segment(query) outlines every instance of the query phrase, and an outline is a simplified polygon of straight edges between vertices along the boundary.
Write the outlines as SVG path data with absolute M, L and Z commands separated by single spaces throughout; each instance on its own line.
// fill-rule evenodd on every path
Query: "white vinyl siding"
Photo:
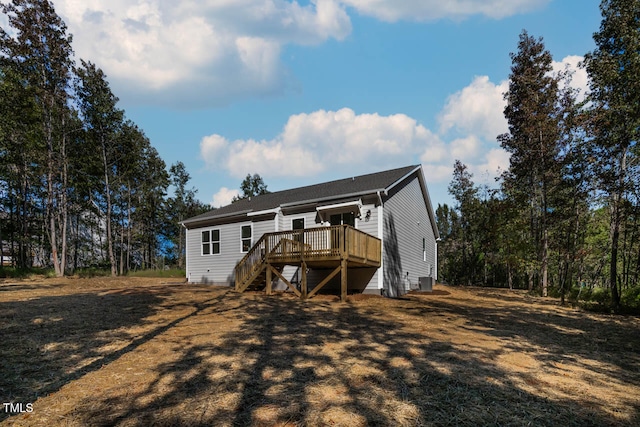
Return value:
M 271 219 L 261 221 L 225 224 L 207 227 L 190 229 L 187 230 L 187 277 L 190 283 L 207 283 L 232 285 L 234 280 L 234 270 L 237 263 L 245 254 L 240 252 L 241 238 L 241 225 L 252 225 L 252 235 L 255 241 L 265 233 L 275 231 L 275 222 Z M 202 256 L 202 230 L 219 229 L 220 245 L 220 253 L 213 256 Z
M 393 297 L 411 290 L 409 286 L 416 287 L 419 277 L 434 275 L 436 266 L 435 255 L 435 235 L 424 199 L 421 186 L 418 178 L 415 174 L 408 182 L 393 189 L 384 205 L 383 241 L 384 287 Z

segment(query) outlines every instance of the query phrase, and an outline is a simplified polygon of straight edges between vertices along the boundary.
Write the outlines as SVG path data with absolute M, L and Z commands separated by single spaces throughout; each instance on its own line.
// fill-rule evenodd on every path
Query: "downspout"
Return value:
M 189 270 L 189 264 L 188 237 L 188 230 L 184 224 L 185 223 L 181 222 L 181 226 L 185 229 L 185 268 L 186 278 L 188 283 L 191 283 L 191 274 Z
M 378 229 L 378 238 L 382 241 L 381 254 L 381 264 L 378 270 L 378 288 L 381 292 L 384 288 L 384 241 L 383 237 L 384 225 L 384 214 L 383 203 L 381 195 L 381 190 L 377 191 L 378 200 L 379 204 L 377 209 L 378 223 L 377 227 Z
M 435 259 L 434 278 L 434 282 L 437 282 L 438 272 L 438 243 L 442 241 L 442 240 L 443 239 L 439 238 L 435 240 Z

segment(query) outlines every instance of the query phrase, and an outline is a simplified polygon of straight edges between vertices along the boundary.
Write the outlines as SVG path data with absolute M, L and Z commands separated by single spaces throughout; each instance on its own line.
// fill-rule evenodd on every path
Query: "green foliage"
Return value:
M 449 190 L 456 202 L 455 209 L 440 205 L 435 213 L 442 240 L 439 246 L 439 274 L 442 280 L 451 284 L 493 285 L 527 289 L 536 294 L 548 292 L 551 296 L 579 303 L 586 308 L 605 311 L 631 310 L 636 303 L 640 274 L 640 167 L 638 141 L 640 137 L 640 78 L 640 2 L 624 0 L 604 0 L 602 7 L 604 20 L 600 32 L 595 35 L 598 49 L 587 57 L 587 67 L 597 78 L 593 81 L 591 104 L 576 102 L 576 91 L 569 88 L 569 73 L 552 73 L 552 57 L 540 39 L 533 38 L 525 31 L 520 36 L 517 52 L 511 54 L 512 64 L 505 114 L 509 125 L 509 133 L 499 136 L 501 146 L 511 154 L 509 170 L 502 175 L 500 190 L 494 193 L 484 192 L 474 184 L 465 164 L 456 162 Z M 625 298 L 615 297 L 620 289 Z M 633 32 L 627 39 L 624 35 L 625 31 Z
M 635 312 L 640 312 L 640 284 L 631 288 L 625 289 L 622 292 L 621 300 L 622 306 L 627 308 Z
M 194 188 L 187 189 L 187 185 L 190 179 L 190 176 L 182 162 L 178 162 L 170 166 L 169 170 L 170 176 L 170 182 L 174 189 L 174 195 L 168 199 L 166 205 L 168 220 L 164 227 L 167 235 L 171 243 L 171 247 L 167 251 L 166 255 L 180 268 L 184 268 L 186 253 L 186 235 L 184 227 L 179 223 L 188 218 L 196 216 L 211 210 L 210 206 L 204 204 L 196 199 L 197 190 Z
M 255 196 L 269 193 L 267 186 L 264 182 L 262 178 L 258 173 L 253 175 L 247 174 L 247 175 L 240 185 L 241 194 L 233 198 L 232 203 L 240 200 Z
M 597 189 L 603 195 L 610 210 L 609 225 L 610 232 L 609 245 L 610 254 L 608 270 L 608 279 L 612 294 L 612 304 L 616 310 L 621 305 L 620 287 L 626 280 L 620 281 L 620 272 L 625 275 L 630 268 L 629 259 L 624 253 L 627 244 L 626 237 L 635 233 L 626 234 L 624 218 L 637 208 L 640 177 L 639 147 L 640 131 L 640 59 L 640 3 L 636 0 L 602 0 L 600 7 L 602 19 L 599 31 L 594 34 L 596 49 L 586 55 L 584 63 L 590 79 L 590 118 L 589 135 L 592 139 L 589 148 Z
M 171 169 L 178 192 L 173 200 L 166 198 L 169 179 L 166 165 L 142 130 L 126 117 L 102 70 L 93 63 L 81 60 L 79 66 L 74 66 L 71 36 L 66 34 L 66 26 L 48 0 L 13 0 L 0 6 L 0 10 L 8 16 L 8 28 L 0 28 L 0 214 L 0 240 L 7 243 L 12 261 L 25 272 L 33 265 L 52 263 L 57 275 L 76 272 L 82 275 L 102 275 L 101 267 L 107 265 L 112 275 L 126 273 L 129 269 L 157 267 L 156 260 L 176 234 L 183 247 L 177 251 L 183 256 L 184 236 L 177 221 L 204 211 L 203 204 L 194 199 L 195 191 L 184 188 L 189 176 L 182 164 Z

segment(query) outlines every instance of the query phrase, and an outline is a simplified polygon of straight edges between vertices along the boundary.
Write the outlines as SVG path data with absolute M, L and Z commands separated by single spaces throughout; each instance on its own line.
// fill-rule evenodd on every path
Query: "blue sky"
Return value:
M 54 5 L 73 35 L 76 57 L 92 61 L 105 72 L 128 117 L 143 129 L 168 166 L 177 161 L 185 163 L 201 200 L 216 205 L 227 204 L 247 173 L 260 173 L 272 191 L 413 164 L 422 164 L 434 205 L 452 201 L 446 191 L 456 157 L 468 164 L 477 182 L 492 182 L 498 169 L 508 167 L 508 155 L 500 149 L 495 137 L 506 130 L 502 97 L 510 69 L 509 53 L 515 50 L 522 28 L 535 36 L 542 36 L 559 69 L 565 64 L 574 67 L 584 54 L 594 48 L 592 35 L 600 25 L 599 0 L 323 0 L 295 2 L 283 0 L 182 0 L 178 2 L 156 2 L 148 0 L 55 0 Z M 572 85 L 586 89 L 586 74 L 578 69 Z

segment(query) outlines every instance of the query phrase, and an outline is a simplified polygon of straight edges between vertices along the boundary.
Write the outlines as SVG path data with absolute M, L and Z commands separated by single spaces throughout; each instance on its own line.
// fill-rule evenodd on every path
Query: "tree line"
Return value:
M 499 189 L 476 185 L 466 165 L 457 160 L 449 189 L 456 206 L 438 205 L 437 222 L 443 239 L 440 245 L 439 262 L 442 280 L 455 284 L 517 287 L 560 296 L 563 302 L 570 293 L 602 289 L 612 309 L 619 310 L 622 304 L 640 307 L 640 160 L 638 142 L 640 123 L 640 4 L 637 0 L 603 0 L 601 4 L 602 22 L 594 37 L 596 49 L 586 54 L 582 65 L 589 75 L 589 90 L 583 101 L 570 84 L 570 72 L 553 72 L 551 53 L 545 48 L 543 40 L 522 32 L 515 52 L 511 54 L 512 63 L 504 113 L 508 123 L 508 132 L 498 137 L 499 144 L 511 155 L 509 167 L 499 178 Z
M 142 130 L 118 106 L 118 99 L 111 90 L 105 74 L 95 64 L 81 59 L 78 65 L 74 60 L 71 35 L 49 0 L 15 0 L 0 6 L 0 10 L 8 17 L 8 28 L 0 28 L 0 258 L 0 266 L 7 264 L 24 269 L 36 266 L 52 266 L 58 277 L 79 268 L 93 266 L 109 269 L 112 275 L 123 274 L 132 269 L 158 268 L 158 257 L 167 257 L 180 268 L 184 262 L 184 232 L 178 221 L 210 209 L 194 198 L 196 190 L 188 187 L 189 175 L 181 161 L 168 168 Z M 170 186 L 174 194 L 168 196 Z

